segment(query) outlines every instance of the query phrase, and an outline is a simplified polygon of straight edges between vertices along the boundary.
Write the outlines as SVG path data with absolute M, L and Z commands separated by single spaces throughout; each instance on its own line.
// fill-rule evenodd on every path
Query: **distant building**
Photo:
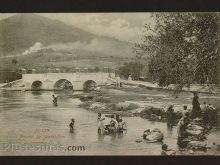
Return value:
M 26 74 L 27 72 L 28 71 L 24 68 L 19 69 L 21 70 L 21 74 Z
M 56 68 L 55 71 L 56 73 L 60 73 L 62 71 L 58 68 Z
M 108 67 L 104 67 L 103 70 L 105 73 L 108 73 L 109 69 Z
M 88 73 L 86 72 L 88 72 L 88 68 L 84 68 L 84 72 Z
M 47 71 L 48 73 L 52 73 L 52 69 L 50 68 L 48 68 Z

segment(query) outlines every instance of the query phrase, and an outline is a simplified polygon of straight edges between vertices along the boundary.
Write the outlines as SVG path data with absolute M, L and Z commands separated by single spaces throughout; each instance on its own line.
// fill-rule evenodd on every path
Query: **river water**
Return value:
M 158 122 L 153 122 L 137 117 L 126 117 L 122 118 L 127 122 L 128 131 L 122 136 L 112 136 L 108 135 L 102 136 L 98 136 L 97 131 L 97 114 L 95 113 L 78 107 L 80 100 L 71 98 L 62 93 L 58 94 L 58 106 L 54 107 L 52 103 L 52 99 L 51 95 L 55 92 L 38 92 L 4 91 L 0 91 L 0 143 L 21 144 L 27 143 L 34 144 L 34 143 L 38 144 L 44 142 L 51 144 L 60 144 L 66 146 L 85 146 L 85 151 L 68 151 L 63 152 L 57 151 L 50 152 L 40 151 L 28 151 L 14 150 L 0 151 L 0 155 L 160 155 L 161 151 L 161 143 L 148 143 L 145 141 L 137 144 L 136 139 L 142 139 L 141 136 L 145 129 L 159 128 L 164 134 L 164 142 L 172 149 L 178 150 L 176 127 L 168 128 L 166 123 Z M 207 143 L 210 145 L 214 142 L 220 144 L 220 127 L 214 127 L 208 137 Z M 69 132 L 69 125 L 71 117 L 76 119 L 74 133 Z M 208 151 L 209 153 L 216 154 L 220 154 L 219 152 L 212 151 Z

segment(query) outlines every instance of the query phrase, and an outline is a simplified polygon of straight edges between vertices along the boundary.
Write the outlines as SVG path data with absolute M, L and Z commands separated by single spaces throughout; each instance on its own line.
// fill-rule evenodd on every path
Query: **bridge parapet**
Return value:
M 96 82 L 97 85 L 104 85 L 109 77 L 109 76 L 113 77 L 115 76 L 114 73 L 109 73 L 97 72 L 95 73 L 54 73 L 36 74 L 24 74 L 22 75 L 22 79 L 26 88 L 27 89 L 31 89 L 34 82 L 39 82 L 37 83 L 42 85 L 41 86 L 42 89 L 53 90 L 54 88 L 55 83 L 60 80 L 66 80 L 70 82 L 73 86 L 73 89 L 76 90 L 81 90 L 83 89 L 83 85 L 86 81 L 91 80 L 95 82 Z

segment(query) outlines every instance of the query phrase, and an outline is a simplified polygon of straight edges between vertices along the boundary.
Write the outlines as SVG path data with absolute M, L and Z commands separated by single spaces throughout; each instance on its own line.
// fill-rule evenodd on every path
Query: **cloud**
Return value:
M 109 55 L 132 56 L 133 54 L 133 53 L 132 49 L 128 46 L 123 48 L 124 47 L 119 47 L 123 49 L 121 49 L 117 48 L 117 45 L 116 45 L 110 41 L 108 41 L 100 39 L 94 38 L 96 39 L 91 40 L 91 42 L 84 42 L 76 41 L 78 42 L 64 43 L 66 44 L 59 43 L 53 44 L 47 47 L 47 48 L 52 49 L 56 51 L 63 50 L 68 50 L 73 51 L 79 49 L 88 51 L 93 52 L 97 52 L 103 54 Z
M 134 42 L 140 40 L 142 33 L 142 27 L 132 26 L 131 27 L 130 22 L 124 19 L 120 18 L 118 18 L 111 20 L 106 21 L 106 20 L 96 18 L 96 21 L 94 22 L 100 22 L 98 23 L 90 24 L 90 26 L 87 26 L 86 30 L 99 35 L 102 35 L 115 38 L 123 41 Z M 92 20 L 89 22 L 93 22 Z M 97 21 L 98 20 L 100 21 Z
M 67 24 L 76 26 L 77 27 L 87 31 L 98 35 L 103 36 L 113 37 L 123 41 L 136 42 L 140 41 L 143 37 L 143 27 L 145 23 L 154 23 L 154 20 L 150 17 L 151 13 L 36 13 L 39 15 L 47 17 L 51 19 L 53 19 L 61 21 Z M 0 14 L 0 19 L 6 18 L 15 14 Z
M 40 14 L 40 15 L 59 20 L 66 23 L 66 24 L 70 24 L 87 31 L 101 36 L 106 36 L 115 38 L 124 41 L 135 42 L 140 41 L 143 35 L 143 27 L 145 23 L 149 23 L 153 22 L 152 18 L 150 17 L 150 13 L 65 13 L 53 14 L 49 13 L 51 14 Z

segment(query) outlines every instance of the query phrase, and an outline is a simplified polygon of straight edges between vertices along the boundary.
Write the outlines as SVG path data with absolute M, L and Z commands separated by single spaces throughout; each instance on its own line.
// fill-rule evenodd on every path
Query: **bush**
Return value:
M 131 110 L 139 108 L 140 107 L 136 104 L 132 103 L 131 102 L 127 108 L 129 110 Z
M 99 97 L 95 97 L 93 100 L 96 102 L 97 102 L 107 103 L 112 102 L 106 98 L 105 98 L 101 96 L 97 96 Z
M 149 107 L 151 108 L 147 107 L 142 111 L 141 110 L 140 115 L 143 119 L 144 118 L 150 119 L 152 115 L 153 114 L 159 116 L 164 116 L 165 114 L 166 113 L 159 108 Z
M 133 80 L 139 80 L 139 78 L 141 75 L 141 73 L 144 67 L 143 64 L 139 63 L 141 62 L 135 61 L 134 62 L 124 63 L 124 65 L 119 68 L 119 73 L 121 77 L 122 75 L 122 77 L 127 79 L 130 76 L 128 75 L 132 75 Z
M 90 109 L 89 108 L 92 103 L 91 101 L 86 101 L 88 102 L 84 102 L 78 106 L 86 109 Z
M 119 103 L 115 105 L 116 110 L 119 111 L 127 111 L 135 109 L 137 109 L 139 106 L 133 103 L 121 102 L 119 102 Z

